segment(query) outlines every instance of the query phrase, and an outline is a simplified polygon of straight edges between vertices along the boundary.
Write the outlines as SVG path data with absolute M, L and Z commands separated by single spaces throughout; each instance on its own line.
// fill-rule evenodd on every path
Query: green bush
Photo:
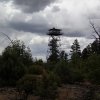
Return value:
M 55 100 L 55 99 L 57 95 L 58 79 L 57 81 L 58 78 L 53 72 L 49 72 L 47 75 L 46 72 L 43 76 L 41 87 L 41 91 L 39 95 L 40 95 L 41 99 L 42 100 Z
M 0 78 L 2 81 L 1 80 L 2 84 L 2 85 L 7 86 L 15 86 L 17 80 L 18 80 L 25 74 L 26 70 L 26 68 L 27 68 L 32 65 L 33 62 L 32 59 L 33 61 L 29 48 L 26 47 L 23 42 L 17 41 L 13 41 L 13 43 L 5 48 L 3 52 L 1 58 L 0 56 L 1 61 L 0 66 Z
M 20 79 L 19 80 L 17 83 L 17 87 L 20 93 L 23 92 L 24 92 L 24 96 L 25 100 L 27 100 L 28 96 L 28 95 L 33 94 L 35 94 L 33 95 L 37 94 L 39 88 L 37 88 L 41 85 L 39 83 L 41 79 L 41 76 L 35 75 L 26 75 Z
M 100 55 L 93 55 L 89 57 L 85 63 L 84 67 L 85 65 L 85 78 L 91 81 L 91 82 L 96 84 L 100 84 Z
M 38 65 L 32 65 L 34 66 L 30 66 L 28 69 L 28 73 L 30 74 L 37 75 L 41 75 L 43 72 L 44 68 L 42 66 Z
M 71 71 L 68 67 L 68 64 L 66 62 L 62 61 L 58 63 L 57 62 L 55 69 L 54 68 L 54 72 L 60 79 L 61 83 L 65 83 L 63 84 L 67 83 L 70 83 L 71 81 Z

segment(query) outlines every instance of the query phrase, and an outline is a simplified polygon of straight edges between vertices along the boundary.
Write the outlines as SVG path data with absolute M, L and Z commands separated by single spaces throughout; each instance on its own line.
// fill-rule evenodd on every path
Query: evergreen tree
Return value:
M 2 81 L 3 85 L 9 85 L 7 86 L 14 85 L 15 85 L 17 80 L 22 77 L 25 73 L 26 68 L 27 68 L 32 65 L 32 60 L 33 60 L 30 52 L 29 49 L 27 49 L 23 42 L 17 41 L 13 41 L 13 44 L 10 45 L 6 47 L 2 54 L 2 59 L 1 57 L 2 63 L 0 67 L 0 78 Z
M 100 54 L 100 40 L 97 39 L 91 44 L 92 52 L 96 54 Z
M 89 56 L 93 54 L 93 51 L 91 47 L 91 44 L 90 44 L 85 48 L 83 49 L 82 54 L 82 58 L 85 59 L 89 57 Z
M 71 52 L 70 50 L 71 54 L 71 59 L 76 59 L 81 57 L 81 52 L 79 43 L 77 39 L 76 39 L 71 47 Z
M 58 39 L 56 38 L 52 38 L 52 39 L 48 45 L 50 47 L 50 51 L 49 51 L 50 53 L 49 58 L 46 60 L 49 62 L 55 63 L 59 61 L 59 48 L 58 50 L 59 46 L 57 43 Z
M 68 60 L 68 56 L 66 52 L 65 51 L 61 51 L 60 54 L 60 61 L 64 61 L 67 62 Z

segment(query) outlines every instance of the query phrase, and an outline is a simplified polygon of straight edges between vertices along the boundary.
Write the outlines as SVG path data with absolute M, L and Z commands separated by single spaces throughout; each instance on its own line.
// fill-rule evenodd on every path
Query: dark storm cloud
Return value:
M 50 28 L 54 28 L 52 27 L 59 28 L 51 25 L 48 24 L 50 23 L 37 23 L 37 24 L 33 22 L 34 23 L 26 22 L 12 21 L 10 22 L 9 23 L 9 27 L 13 27 L 11 28 L 17 31 L 29 32 L 35 34 L 42 35 L 46 35 L 46 34 Z M 87 36 L 87 34 L 87 32 L 81 30 L 77 31 L 78 30 L 72 30 L 72 28 L 68 28 L 70 29 L 62 29 L 63 36 L 70 37 L 83 37 Z M 88 32 L 89 35 L 93 35 L 91 34 L 89 34 Z
M 18 31 L 29 32 L 33 33 L 36 34 L 34 33 L 41 35 L 47 35 L 45 34 L 49 31 L 47 30 L 54 27 L 55 26 L 51 26 L 47 23 L 48 24 L 38 24 L 23 22 L 13 22 L 13 21 L 9 23 L 10 27 L 11 27 L 16 30 Z M 70 31 L 72 30 L 68 31 L 70 29 L 67 30 L 62 30 L 64 36 L 71 37 L 82 37 L 86 35 L 81 31 Z
M 64 36 L 71 37 L 84 37 L 84 33 L 80 32 L 75 31 L 77 32 L 68 32 L 66 31 L 64 35 Z
M 41 11 L 42 10 L 46 8 L 44 7 L 46 7 L 52 3 L 56 1 L 57 0 L 13 0 L 13 4 L 19 9 L 20 9 L 25 12 L 29 13 Z
M 48 24 L 36 24 L 32 23 L 20 22 L 11 22 L 9 23 L 10 27 L 11 27 L 16 30 L 19 31 L 29 32 L 34 33 L 39 33 L 39 35 L 43 35 L 46 34 L 47 30 L 50 28 Z
M 62 29 L 62 32 L 64 36 L 69 37 L 84 37 L 85 36 L 84 32 L 76 30 L 72 30 L 72 28 L 68 28 L 66 29 Z
M 74 41 L 77 37 L 82 46 L 82 48 L 90 43 L 92 43 L 90 38 L 85 39 L 87 38 L 85 37 L 92 37 L 91 31 L 91 27 L 88 27 L 88 21 L 87 17 L 94 19 L 92 20 L 99 19 L 100 19 L 100 0 L 55 0 L 0 0 L 0 32 L 4 32 L 5 33 L 13 40 L 18 39 L 23 41 L 31 48 L 33 57 L 37 57 L 41 58 L 42 57 L 46 58 L 47 50 L 48 49 L 47 44 L 49 42 L 45 42 L 45 36 L 49 29 L 53 27 L 62 29 L 62 31 L 64 34 L 61 39 L 62 41 L 62 50 L 65 48 L 66 51 L 69 52 L 70 47 Z M 4 36 L 0 36 L 0 51 L 1 51 L 10 43 L 8 39 L 5 37 Z M 97 22 L 98 22 L 98 26 L 100 22 L 98 21 L 95 23 L 97 26 Z M 43 43 L 41 39 L 43 39 L 44 42 Z M 86 3 L 84 6 L 84 2 Z M 57 2 L 60 1 L 62 2 Z M 87 10 L 88 8 L 88 12 Z M 65 36 L 65 40 L 64 38 Z
M 12 0 L 10 0 L 0 0 L 0 2 L 8 2 Z
M 0 0 L 0 2 L 6 3 L 10 1 L 11 1 L 16 9 L 19 9 L 23 11 L 23 12 L 30 13 L 37 12 L 43 10 L 48 6 L 56 1 L 57 0 Z

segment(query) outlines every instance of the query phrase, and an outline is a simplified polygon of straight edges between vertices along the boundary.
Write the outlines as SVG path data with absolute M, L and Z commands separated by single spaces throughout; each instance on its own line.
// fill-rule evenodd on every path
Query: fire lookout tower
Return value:
M 61 29 L 52 28 L 51 30 L 50 28 L 47 34 L 49 37 L 49 45 L 48 43 L 49 48 L 47 52 L 48 52 L 47 59 L 48 62 L 52 62 L 55 63 L 59 61 L 59 53 L 60 41 L 59 43 L 60 39 L 60 36 L 64 34 L 61 32 Z

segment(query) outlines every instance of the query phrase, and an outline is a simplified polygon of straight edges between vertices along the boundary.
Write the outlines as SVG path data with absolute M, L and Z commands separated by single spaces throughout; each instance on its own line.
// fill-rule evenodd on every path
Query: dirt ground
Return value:
M 76 85 L 63 85 L 63 86 L 58 88 L 58 95 L 56 99 L 57 100 L 100 100 L 100 87 L 91 87 L 93 88 L 84 86 Z M 19 96 L 19 94 L 15 88 L 0 88 L 0 100 L 21 100 Z M 28 97 L 28 100 L 38 100 L 39 97 L 31 95 Z

